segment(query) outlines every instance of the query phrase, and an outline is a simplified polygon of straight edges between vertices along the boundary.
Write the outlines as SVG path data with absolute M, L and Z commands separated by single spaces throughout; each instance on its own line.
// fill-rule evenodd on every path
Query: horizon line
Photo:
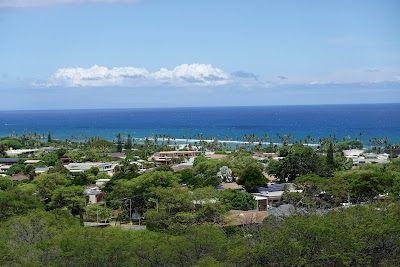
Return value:
M 321 104 L 280 104 L 258 105 L 238 105 L 216 106 L 170 106 L 148 107 L 121 107 L 99 108 L 67 108 L 53 109 L 55 108 L 43 109 L 0 109 L 0 112 L 23 111 L 70 111 L 85 110 L 89 111 L 100 110 L 117 110 L 140 109 L 144 110 L 147 109 L 175 109 L 198 108 L 233 108 L 256 107 L 280 107 L 311 106 L 339 106 L 362 105 L 393 105 L 400 104 L 400 102 L 393 102 L 389 103 L 343 103 Z

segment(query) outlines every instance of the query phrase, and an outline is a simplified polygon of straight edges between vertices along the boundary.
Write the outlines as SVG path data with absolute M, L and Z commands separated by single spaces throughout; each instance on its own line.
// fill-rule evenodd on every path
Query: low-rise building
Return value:
M 234 210 L 230 210 L 225 218 L 226 222 L 227 220 L 227 225 L 232 226 L 234 225 L 241 226 L 252 224 L 262 224 L 264 220 L 269 215 L 264 211 L 254 211 Z
M 348 159 L 352 159 L 353 163 L 353 166 L 358 166 L 364 164 L 385 164 L 389 163 L 389 159 L 390 155 L 386 153 L 381 154 L 369 153 L 363 153 L 363 150 L 351 149 L 353 150 L 344 150 L 343 152 L 344 156 Z
M 115 166 L 117 166 L 117 164 L 115 163 L 99 163 L 88 162 L 84 163 L 70 163 L 64 166 L 71 172 L 85 172 L 89 170 L 93 167 L 94 167 L 99 169 L 99 171 L 108 173 L 111 176 L 113 173 Z
M 97 187 L 93 187 L 86 189 L 85 192 L 89 197 L 89 204 L 95 204 L 103 201 L 104 197 L 104 193 Z
M 11 150 L 7 150 L 6 153 L 9 156 L 13 156 L 26 155 L 30 156 L 28 155 L 32 155 L 39 149 L 9 149 Z
M 192 158 L 197 156 L 201 154 L 200 153 L 199 151 L 162 151 L 157 153 L 156 153 L 148 160 L 150 161 L 154 159 L 158 164 L 167 164 L 171 163 L 173 159 L 186 158 Z
M 18 158 L 0 158 L 0 164 L 5 165 L 11 165 L 16 164 L 18 163 L 20 159 Z

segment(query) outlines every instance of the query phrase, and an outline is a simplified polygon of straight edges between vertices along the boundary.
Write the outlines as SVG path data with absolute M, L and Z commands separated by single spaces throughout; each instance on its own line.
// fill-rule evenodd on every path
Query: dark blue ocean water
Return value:
M 48 132 L 52 132 L 55 139 L 70 139 L 73 134 L 86 137 L 99 136 L 104 139 L 115 140 L 118 133 L 126 135 L 130 133 L 133 137 L 138 138 L 154 135 L 169 135 L 177 139 L 196 138 L 199 133 L 208 138 L 213 136 L 223 141 L 228 135 L 231 140 L 241 140 L 243 135 L 253 134 L 260 136 L 267 134 L 277 141 L 276 134 L 290 134 L 296 137 L 296 140 L 304 139 L 308 135 L 316 139 L 333 135 L 340 141 L 344 138 L 360 138 L 359 132 L 363 133 L 362 140 L 367 141 L 373 137 L 379 138 L 388 137 L 391 143 L 400 143 L 400 104 L 365 104 L 361 105 L 330 105 L 298 106 L 228 107 L 132 109 L 87 110 L 17 111 L 0 111 L 0 136 L 15 134 L 21 135 L 25 129 L 27 134 L 34 132 L 47 135 Z

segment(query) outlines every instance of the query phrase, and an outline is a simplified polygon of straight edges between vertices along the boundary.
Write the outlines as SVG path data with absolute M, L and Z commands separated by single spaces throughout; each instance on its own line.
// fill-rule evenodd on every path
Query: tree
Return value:
M 7 170 L 6 174 L 10 176 L 12 176 L 19 173 L 22 174 L 26 173 L 25 172 L 26 166 L 23 164 L 14 164 Z
M 233 174 L 232 176 L 232 171 L 229 167 L 225 166 L 222 166 L 219 170 L 217 174 L 218 177 L 220 178 L 221 182 L 230 183 L 234 181 Z
M 132 138 L 130 134 L 128 134 L 127 141 L 125 145 L 125 149 L 130 150 L 131 150 L 133 145 L 132 144 L 133 139 Z
M 6 190 L 11 189 L 13 184 L 12 185 L 12 181 L 8 178 L 0 176 L 0 191 L 2 190 Z
M 256 204 L 256 202 L 252 194 L 240 192 L 241 191 L 230 189 L 226 189 L 228 190 L 222 190 L 219 194 L 219 199 L 221 203 L 225 205 L 228 210 L 251 210 L 255 208 Z
M 163 164 L 159 166 L 154 169 L 154 171 L 165 171 L 174 172 L 173 167 L 172 169 L 171 165 Z
M 154 198 L 157 199 L 158 205 L 157 209 L 152 209 L 148 210 L 145 214 L 146 222 L 147 227 L 152 230 L 156 230 L 160 231 L 165 230 L 170 230 L 183 227 L 187 227 L 187 225 L 193 224 L 195 221 L 194 206 L 190 192 L 186 190 L 182 190 L 177 188 L 159 188 L 154 191 Z
M 202 162 L 204 162 L 208 160 L 206 157 L 202 156 L 198 156 L 194 159 L 193 166 L 194 167 L 195 167 Z
M 380 194 L 384 194 L 389 192 L 394 182 L 393 177 L 391 174 L 385 172 L 369 171 L 360 171 L 349 174 L 346 178 L 349 182 L 351 193 L 354 197 L 356 197 L 358 201 L 367 200 L 372 200 L 376 196 Z
M 242 175 L 237 181 L 238 184 L 243 185 L 247 192 L 258 192 L 258 187 L 267 185 L 267 180 L 261 170 L 262 169 L 251 167 L 247 167 L 244 171 Z
M 315 151 L 312 147 L 304 146 L 302 144 L 292 145 L 288 154 L 285 158 L 278 161 L 274 161 L 270 162 L 267 168 L 267 172 L 272 175 L 278 178 L 281 182 L 287 181 L 291 182 L 297 177 L 309 174 L 315 174 L 323 177 L 327 177 L 331 176 L 332 170 L 327 166 L 326 161 L 322 156 L 317 155 Z
M 47 142 L 50 143 L 52 142 L 52 136 L 50 132 L 48 133 Z
M 329 168 L 333 169 L 335 161 L 334 163 L 334 157 L 333 144 L 330 142 L 328 147 L 327 154 L 326 162 L 329 167 Z
M 43 156 L 42 161 L 46 163 L 46 164 L 50 166 L 53 166 L 59 161 L 58 154 L 55 152 L 51 153 L 48 153 Z
M 123 144 L 123 138 L 121 134 L 119 133 L 117 136 L 117 152 L 122 152 Z
M 8 139 L 0 141 L 0 145 L 1 144 L 7 148 L 7 149 L 11 148 L 15 149 L 19 149 L 23 147 L 23 144 L 17 140 L 13 139 Z
M 6 152 L 6 145 L 2 143 L 0 143 L 0 157 L 4 157 L 6 155 L 5 150 Z
M 64 175 L 57 173 L 53 173 L 49 174 L 42 174 L 35 178 L 33 182 L 36 186 L 38 192 L 38 196 L 46 203 L 50 203 L 52 195 L 55 190 L 60 187 L 65 186 L 70 184 L 70 182 Z
M 52 192 L 51 196 L 51 200 L 49 205 L 52 209 L 61 208 L 68 208 L 73 215 L 77 215 L 81 214 L 83 208 L 86 202 L 86 195 L 84 192 L 84 186 L 69 186 L 67 187 L 59 187 Z
M 178 185 L 178 178 L 171 172 L 165 172 L 155 171 L 153 172 L 145 173 L 131 180 L 117 180 L 113 183 L 114 177 L 105 185 L 113 184 L 112 189 L 108 187 L 108 191 L 110 192 L 107 196 L 107 200 L 118 200 L 126 198 L 132 198 L 132 202 L 133 208 L 136 212 L 143 213 L 146 209 L 146 203 L 148 199 L 154 195 L 154 191 L 158 188 L 177 187 Z M 116 201 L 116 205 L 121 205 L 121 201 Z
M 0 222 L 8 219 L 13 216 L 20 215 L 24 214 L 30 211 L 35 209 L 39 209 L 43 207 L 42 204 L 36 196 L 32 194 L 32 191 L 27 189 L 26 187 L 18 186 L 12 189 L 5 191 L 0 190 Z

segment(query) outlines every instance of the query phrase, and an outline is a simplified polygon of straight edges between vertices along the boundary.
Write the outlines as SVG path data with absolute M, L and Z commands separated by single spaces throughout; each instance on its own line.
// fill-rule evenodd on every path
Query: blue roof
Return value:
M 0 162 L 5 163 L 18 163 L 20 159 L 18 158 L 0 158 Z
M 259 192 L 263 192 L 267 191 L 270 192 L 279 191 L 283 191 L 284 189 L 285 184 L 273 184 L 275 185 L 271 185 L 267 187 L 259 187 L 258 190 Z

